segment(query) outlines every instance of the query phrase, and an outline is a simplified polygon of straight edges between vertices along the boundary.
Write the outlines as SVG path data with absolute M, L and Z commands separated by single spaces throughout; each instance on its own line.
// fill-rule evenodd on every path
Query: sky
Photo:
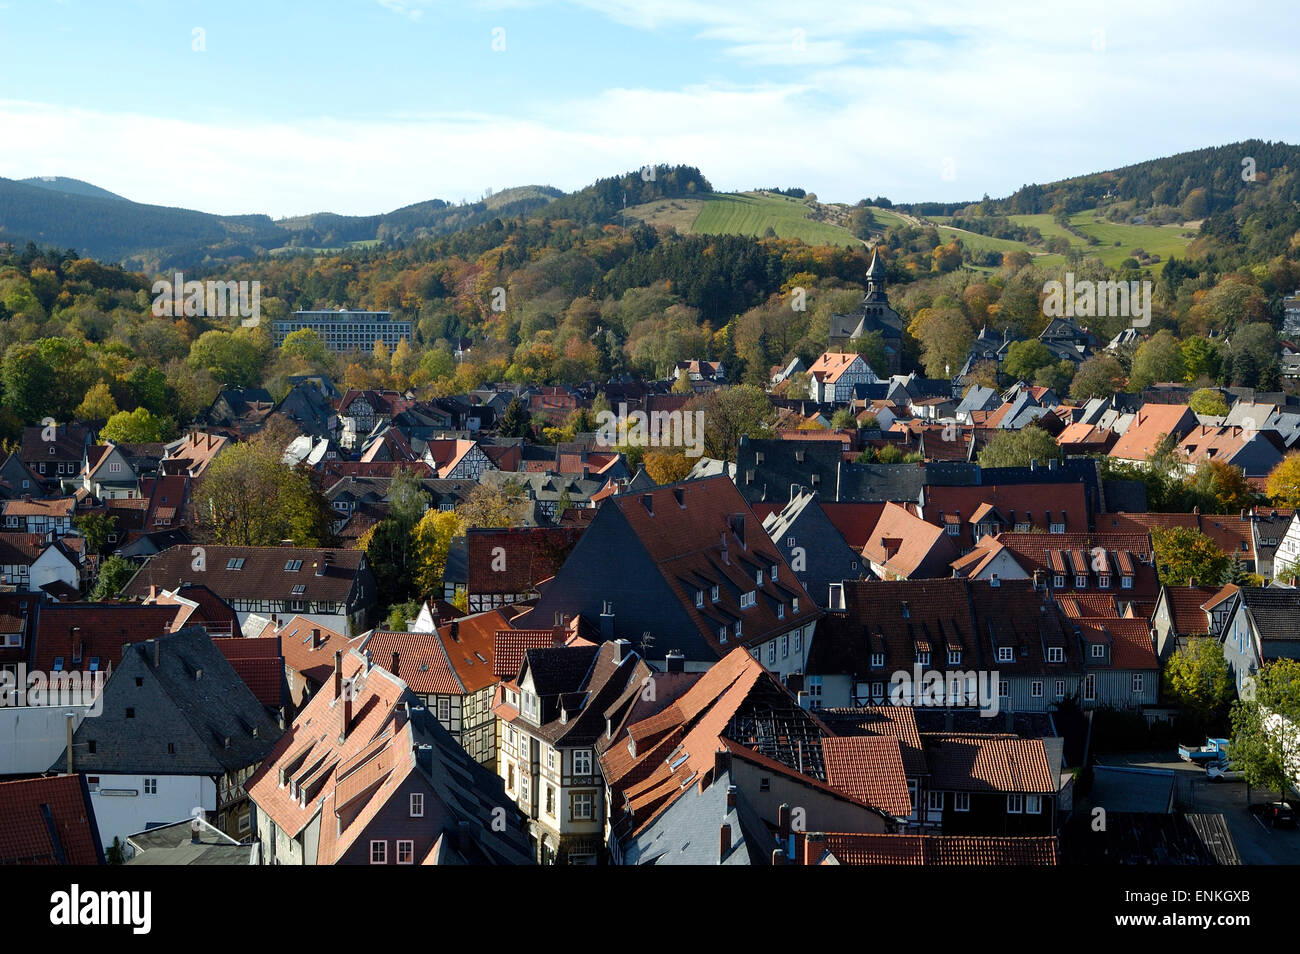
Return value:
M 1300 143 L 1300 70 L 1295 51 L 1300 6 L 1290 2 L 998 2 L 791 0 L 316 0 L 312 2 L 261 0 L 0 0 L 0 177 L 60 175 L 82 179 L 137 201 L 228 214 L 378 213 L 428 199 L 471 200 L 512 185 L 541 184 L 569 190 L 652 163 L 694 164 L 719 191 L 797 185 L 830 202 L 885 195 L 895 201 L 961 201 L 1188 150 L 1253 138 Z

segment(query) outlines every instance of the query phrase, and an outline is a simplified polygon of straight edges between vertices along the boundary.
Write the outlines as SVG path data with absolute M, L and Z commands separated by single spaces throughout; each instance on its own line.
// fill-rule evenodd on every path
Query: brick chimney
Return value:
M 342 651 L 340 650 L 335 652 L 334 657 L 334 699 L 337 700 L 341 694 L 342 686 L 342 675 L 341 671 L 342 665 Z
M 806 866 L 817 864 L 825 850 L 825 835 L 821 833 L 806 833 L 803 838 L 803 853 L 802 864 Z
M 390 671 L 395 676 L 399 675 L 400 653 L 394 650 L 391 655 L 391 664 Z
M 725 861 L 731 850 L 732 846 L 732 828 L 729 823 L 723 822 L 720 827 L 719 832 L 719 863 Z

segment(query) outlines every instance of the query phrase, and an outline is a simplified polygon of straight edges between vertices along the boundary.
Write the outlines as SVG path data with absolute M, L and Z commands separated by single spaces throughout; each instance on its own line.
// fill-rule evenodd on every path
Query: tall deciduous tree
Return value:
M 1167 585 L 1218 585 L 1228 581 L 1232 568 L 1232 559 L 1209 537 L 1199 531 L 1186 527 L 1153 528 L 1151 535 L 1159 579 Z

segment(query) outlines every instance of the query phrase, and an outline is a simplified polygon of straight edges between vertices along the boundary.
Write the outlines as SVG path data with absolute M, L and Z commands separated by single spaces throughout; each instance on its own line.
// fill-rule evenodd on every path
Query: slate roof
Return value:
M 136 850 L 127 865 L 147 866 L 162 865 L 235 866 L 251 864 L 256 849 L 253 844 L 242 844 L 205 821 L 188 819 L 153 828 L 127 836 L 127 840 Z M 197 844 L 193 839 L 195 823 L 199 828 Z
M 724 772 L 704 784 L 691 786 L 643 831 L 634 836 L 623 846 L 622 863 L 628 865 L 717 865 L 730 866 L 770 864 L 771 854 L 778 844 L 741 790 L 735 792 L 735 806 L 727 805 L 728 788 L 733 784 L 730 773 Z M 725 825 L 730 827 L 730 847 L 725 854 L 720 850 L 720 828 Z
M 0 782 L 0 815 L 6 820 L 0 827 L 0 865 L 99 865 L 105 862 L 89 792 L 82 775 L 63 775 L 14 781 Z
M 1243 587 L 1240 591 L 1240 598 L 1249 611 L 1261 640 L 1297 640 L 1300 636 L 1297 629 L 1297 622 L 1300 618 L 1300 590 L 1278 587 Z
M 153 641 L 134 644 L 103 689 L 103 714 L 83 721 L 74 734 L 74 766 L 80 771 L 97 771 L 117 774 L 218 775 L 244 768 L 263 760 L 283 731 L 202 629 L 188 628 Z M 54 769 L 66 764 L 66 754 L 61 752 Z

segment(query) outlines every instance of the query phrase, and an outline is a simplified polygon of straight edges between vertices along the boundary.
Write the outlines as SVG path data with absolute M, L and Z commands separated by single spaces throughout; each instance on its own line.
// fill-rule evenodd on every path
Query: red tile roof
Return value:
M 882 566 L 893 578 L 934 577 L 947 575 L 949 562 L 958 556 L 957 547 L 944 529 L 927 522 L 897 504 L 887 503 L 862 552 L 863 556 L 875 564 Z
M 1187 405 L 1148 404 L 1143 406 L 1109 452 L 1110 457 L 1131 460 L 1145 461 L 1155 449 L 1161 438 L 1168 434 L 1180 439 L 1195 423 L 1195 416 Z
M 318 686 L 324 685 L 332 675 L 335 652 L 342 652 L 346 654 L 356 640 L 351 640 L 345 635 L 301 616 L 296 616 L 276 628 L 272 623 L 261 634 L 262 638 L 275 638 L 286 667 Z
M 509 627 L 509 621 L 499 609 L 458 618 L 445 624 L 435 633 L 402 633 L 378 631 L 369 636 L 362 647 L 371 651 L 375 665 L 391 669 L 393 652 L 398 654 L 398 674 L 417 695 L 448 694 L 463 695 L 476 692 L 496 683 L 499 679 L 494 673 L 496 633 Z
M 80 775 L 72 774 L 0 783 L 0 815 L 5 819 L 0 828 L 0 865 L 96 865 L 105 863 L 88 792 Z
M 99 659 L 98 668 L 104 672 L 120 663 L 124 646 L 163 636 L 171 631 L 179 612 L 179 607 L 120 603 L 64 603 L 42 605 L 37 609 L 31 665 L 34 670 L 54 671 L 56 659 L 61 659 L 60 668 L 64 671 L 89 671 L 93 659 Z
M 211 639 L 213 644 L 225 657 L 259 702 L 271 708 L 277 708 L 284 703 L 284 661 L 277 642 L 265 639 L 234 637 L 220 637 Z
M 1208 614 L 1202 607 L 1219 593 L 1220 587 L 1210 587 L 1166 586 L 1165 591 L 1175 633 L 1182 636 L 1205 635 L 1209 633 Z
M 519 674 L 527 650 L 547 648 L 562 644 L 563 630 L 559 629 L 541 630 L 517 630 L 502 628 L 495 633 L 493 638 L 494 658 L 493 673 L 499 679 L 514 680 Z
M 578 527 L 538 528 L 471 529 L 467 532 L 468 590 L 469 594 L 521 594 L 535 592 L 538 583 L 554 576 L 579 540 L 585 528 Z
M 911 813 L 912 807 L 898 739 L 886 736 L 848 736 L 826 738 L 822 742 L 828 784 L 861 801 L 879 808 L 896 817 L 905 818 Z
M 804 864 L 827 863 L 826 854 L 842 865 L 901 865 L 1018 866 L 1052 866 L 1060 863 L 1057 839 L 1049 836 L 1013 837 L 991 836 L 959 836 L 900 834 L 834 833 L 811 837 L 802 835 Z
M 935 788 L 954 791 L 1055 794 L 1059 781 L 1048 759 L 1042 739 L 1030 739 L 996 735 L 945 734 L 924 737 L 926 755 Z

